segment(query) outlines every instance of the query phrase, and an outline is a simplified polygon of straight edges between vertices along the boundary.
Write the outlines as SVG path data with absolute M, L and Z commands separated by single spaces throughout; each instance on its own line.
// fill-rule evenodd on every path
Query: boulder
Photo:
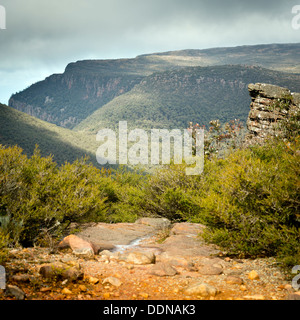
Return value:
M 59 243 L 58 248 L 61 249 L 70 248 L 72 249 L 74 254 L 79 256 L 82 257 L 86 257 L 90 258 L 92 257 L 100 251 L 100 249 L 99 245 L 95 244 L 94 244 L 79 237 L 75 235 L 70 235 L 66 237 Z

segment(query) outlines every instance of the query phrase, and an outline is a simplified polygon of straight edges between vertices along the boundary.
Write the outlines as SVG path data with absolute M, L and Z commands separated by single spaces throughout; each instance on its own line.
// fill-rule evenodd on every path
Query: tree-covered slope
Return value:
M 258 67 L 234 65 L 224 65 L 226 66 L 203 67 L 190 67 L 153 74 L 145 78 L 129 92 L 114 99 L 80 123 L 75 129 L 96 132 L 101 128 L 109 127 L 116 128 L 119 121 L 128 121 L 128 126 L 138 128 L 187 128 L 189 121 L 196 121 L 203 125 L 207 125 L 211 120 L 218 119 L 223 123 L 236 118 L 245 122 L 249 112 L 250 99 L 248 91 L 248 84 L 259 82 L 274 84 L 289 88 L 297 93 L 300 89 L 300 74 L 283 73 Z
M 66 161 L 72 162 L 79 158 L 84 157 L 85 155 L 89 156 L 91 161 L 96 164 L 95 151 L 96 153 L 96 144 L 95 137 L 87 134 L 74 132 L 68 129 L 62 128 L 30 116 L 5 105 L 0 104 L 0 144 L 8 146 L 19 145 L 27 155 L 32 155 L 36 144 L 38 145 L 42 155 L 45 156 L 52 154 L 54 161 L 60 164 L 64 163 Z

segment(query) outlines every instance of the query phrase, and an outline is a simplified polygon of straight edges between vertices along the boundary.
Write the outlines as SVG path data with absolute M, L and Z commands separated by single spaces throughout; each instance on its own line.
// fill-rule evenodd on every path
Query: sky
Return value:
M 291 9 L 296 5 L 300 5 L 300 0 L 144 0 L 0 0 L 0 26 L 5 22 L 6 29 L 0 29 L 0 102 L 7 104 L 11 95 L 54 73 L 63 73 L 67 63 L 87 59 L 105 59 L 132 58 L 140 54 L 185 49 L 202 49 L 216 47 L 277 43 L 293 43 L 300 42 L 300 30 L 292 27 L 293 14 Z M 5 10 L 5 16 L 1 8 Z

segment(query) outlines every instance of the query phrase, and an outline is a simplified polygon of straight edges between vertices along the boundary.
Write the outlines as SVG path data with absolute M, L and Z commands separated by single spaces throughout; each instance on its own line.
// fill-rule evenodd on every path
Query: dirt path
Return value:
M 246 259 L 232 259 L 224 255 L 217 247 L 207 245 L 197 236 L 205 228 L 199 224 L 183 223 L 172 225 L 166 220 L 144 218 L 133 224 L 119 224 L 115 225 L 97 224 L 87 227 L 76 235 L 84 239 L 102 244 L 102 251 L 92 259 L 83 259 L 73 254 L 70 250 L 49 254 L 49 250 L 45 248 L 30 248 L 19 250 L 11 250 L 9 260 L 5 266 L 8 272 L 7 283 L 11 286 L 16 286 L 26 294 L 26 299 L 75 299 L 84 300 L 88 299 L 111 300 L 173 300 L 214 299 L 218 300 L 231 299 L 261 300 L 270 299 L 280 300 L 297 296 L 289 281 L 287 281 L 273 258 L 252 260 Z M 84 276 L 73 281 L 69 279 L 50 279 L 42 277 L 39 272 L 42 265 L 59 262 L 80 269 Z M 3 290 L 0 294 L 0 299 L 15 299 L 14 294 L 6 295 Z M 105 246 L 110 249 L 105 251 Z

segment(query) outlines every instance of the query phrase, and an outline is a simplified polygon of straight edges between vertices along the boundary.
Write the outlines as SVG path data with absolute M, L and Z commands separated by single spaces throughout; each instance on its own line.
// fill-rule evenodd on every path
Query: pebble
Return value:
M 236 284 L 241 285 L 243 284 L 243 280 L 239 277 L 235 276 L 228 275 L 230 276 L 227 276 L 226 281 L 227 284 Z
M 94 284 L 94 285 L 98 283 L 99 283 L 99 279 L 91 276 L 91 277 L 88 278 L 88 280 L 90 284 Z
M 248 278 L 251 280 L 259 280 L 259 276 L 257 272 L 254 270 L 253 270 L 248 274 Z
M 240 288 L 241 291 L 247 291 L 248 290 L 246 286 L 245 285 L 241 285 Z
M 16 281 L 17 282 L 29 282 L 30 280 L 30 276 L 27 274 L 23 274 L 19 275 L 16 275 L 12 276 L 12 280 Z
M 223 271 L 223 269 L 219 267 L 216 267 L 211 265 L 208 265 L 204 266 L 200 268 L 199 268 L 198 272 L 203 275 L 220 275 Z
M 142 298 L 147 299 L 149 298 L 149 294 L 145 293 L 139 293 L 139 294 Z
M 87 290 L 86 286 L 82 284 L 83 285 L 79 285 L 78 287 L 81 292 L 86 292 Z
M 185 289 L 185 293 L 188 295 L 198 295 L 202 297 L 215 296 L 216 296 L 219 291 L 214 287 L 206 283 L 201 282 L 197 282 L 190 285 Z
M 120 260 L 124 260 L 129 263 L 139 265 L 151 264 L 155 263 L 155 260 L 156 256 L 151 252 L 141 252 L 138 251 L 134 252 L 130 252 L 122 257 L 120 257 Z
M 122 284 L 121 280 L 115 277 L 108 277 L 104 279 L 102 283 L 103 284 L 108 283 L 116 287 L 118 287 L 122 285 Z
M 110 294 L 111 293 L 107 292 L 103 294 L 103 298 L 105 299 L 109 299 L 110 298 Z
M 72 294 L 72 290 L 71 292 L 68 288 L 64 288 L 63 290 L 62 288 L 62 292 L 61 290 L 62 294 L 68 295 Z
M 161 262 L 156 264 L 150 269 L 149 274 L 159 276 L 161 277 L 166 276 L 174 276 L 178 273 L 177 270 L 168 263 L 166 262 Z

